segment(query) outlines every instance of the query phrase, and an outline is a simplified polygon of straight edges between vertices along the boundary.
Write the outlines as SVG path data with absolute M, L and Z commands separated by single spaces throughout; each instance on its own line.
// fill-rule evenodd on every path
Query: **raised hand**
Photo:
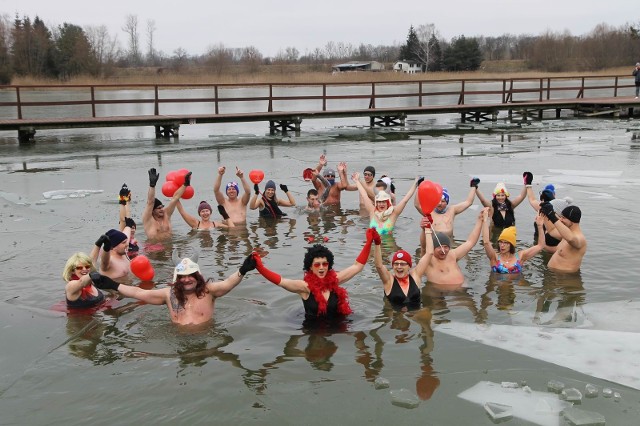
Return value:
M 286 193 L 290 190 L 288 190 L 288 186 L 284 184 L 280 184 L 279 186 L 281 190 L 285 193 Z
M 104 234 L 103 233 L 94 244 L 98 247 L 102 247 L 105 252 L 107 252 L 111 250 L 111 242 L 108 236 Z
M 230 217 L 226 211 L 225 207 L 222 205 L 218 205 L 217 208 L 220 215 L 226 220 Z
M 323 154 L 322 154 L 319 159 L 319 164 L 323 166 L 324 168 L 327 164 L 327 160 L 325 155 Z
M 546 201 L 541 203 L 540 204 L 540 208 L 539 213 L 547 217 L 552 223 L 556 223 L 558 219 L 556 214 L 551 203 Z
M 523 173 L 523 181 L 525 185 L 531 185 L 533 180 L 533 174 L 530 172 L 527 171 Z
M 263 264 L 260 256 L 256 251 L 251 254 L 255 262 L 256 268 L 261 275 L 274 284 L 279 285 L 282 279 L 280 275 L 266 268 Z
M 470 187 L 473 187 L 478 188 L 478 184 L 480 183 L 480 179 L 476 177 L 475 177 L 470 180 Z
M 192 174 L 192 173 L 190 170 L 185 176 L 184 182 L 184 186 L 186 187 L 190 186 L 190 182 Z
M 241 275 L 246 275 L 246 273 L 252 270 L 256 269 L 257 265 L 256 261 L 252 253 L 245 258 L 245 259 L 242 265 L 239 269 L 240 276 Z
M 149 186 L 151 187 L 155 187 L 159 178 L 160 175 L 157 172 L 155 168 L 151 168 L 148 172 L 149 178 Z
M 126 205 L 127 202 L 130 201 L 131 197 L 131 192 L 128 187 L 126 183 L 124 183 L 121 188 L 119 192 L 119 204 Z
M 243 178 L 244 172 L 236 166 L 236 176 L 241 179 Z
M 425 179 L 425 177 L 424 176 L 420 176 L 417 180 L 416 182 L 416 186 L 419 186 Z
M 257 196 L 258 194 L 259 196 L 260 192 L 258 184 L 254 184 L 254 191 Z
M 372 240 L 375 245 L 380 245 L 381 243 L 381 238 L 379 234 L 375 228 L 368 228 L 367 233 L 367 241 L 369 241 L 370 235 Z
M 220 175 L 224 175 L 226 170 L 226 167 L 224 166 L 222 166 L 218 168 L 218 174 Z

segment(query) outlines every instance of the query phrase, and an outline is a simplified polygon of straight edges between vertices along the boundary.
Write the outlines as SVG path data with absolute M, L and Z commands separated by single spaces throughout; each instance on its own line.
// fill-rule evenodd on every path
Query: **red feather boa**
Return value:
M 327 298 L 326 300 L 322 292 L 328 290 L 335 293 L 338 299 L 338 312 L 343 315 L 348 315 L 352 313 L 348 300 L 348 292 L 343 288 L 339 286 L 337 275 L 334 270 L 329 270 L 324 278 L 320 278 L 311 271 L 307 271 L 304 276 L 304 281 L 306 282 L 318 305 L 318 316 L 326 315 L 327 309 Z
M 86 300 L 87 299 L 94 296 L 93 292 L 92 291 L 92 285 L 93 285 L 92 281 L 89 281 L 89 284 L 88 284 L 81 289 L 81 292 L 80 299 Z M 72 280 L 80 280 L 81 277 L 79 277 L 75 274 L 74 273 L 71 277 Z

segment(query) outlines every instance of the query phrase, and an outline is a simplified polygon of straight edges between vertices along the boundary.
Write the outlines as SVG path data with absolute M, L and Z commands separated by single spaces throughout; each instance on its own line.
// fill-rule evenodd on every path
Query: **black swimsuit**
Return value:
M 105 297 L 103 293 L 98 289 L 98 295 L 91 295 L 88 297 L 83 298 L 82 295 L 77 299 L 73 301 L 66 299 L 67 307 L 76 308 L 89 308 L 94 307 L 98 305 L 104 301 Z
M 401 308 L 405 307 L 410 308 L 420 308 L 421 294 L 420 290 L 412 276 L 409 274 L 409 285 L 407 294 L 405 295 L 396 277 L 394 277 L 392 287 L 388 295 L 384 295 L 395 308 Z
M 330 318 L 339 317 L 343 316 L 338 313 L 338 297 L 334 292 L 330 292 L 329 297 L 327 301 L 327 309 L 325 317 Z M 305 316 L 316 318 L 318 315 L 318 304 L 315 298 L 311 292 L 306 300 L 303 299 L 303 303 L 305 311 Z
M 263 196 L 263 200 L 265 207 L 261 210 L 259 210 L 259 217 L 275 218 L 285 216 L 287 215 L 281 211 L 275 199 L 270 200 Z

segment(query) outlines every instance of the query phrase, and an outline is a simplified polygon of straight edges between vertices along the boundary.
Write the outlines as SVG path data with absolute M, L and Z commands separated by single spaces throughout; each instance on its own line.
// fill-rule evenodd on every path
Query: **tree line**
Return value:
M 73 77 L 86 75 L 101 78 L 110 77 L 118 67 L 154 67 L 179 72 L 195 69 L 219 75 L 240 68 L 247 73 L 258 73 L 264 66 L 303 65 L 307 70 L 328 71 L 335 62 L 358 61 L 377 61 L 390 65 L 398 59 L 421 63 L 426 71 L 472 71 L 480 69 L 484 61 L 520 60 L 531 70 L 553 72 L 583 70 L 593 71 L 632 64 L 640 60 L 640 25 L 629 24 L 616 28 L 601 23 L 586 35 L 574 36 L 567 31 L 559 33 L 548 31 L 537 36 L 507 34 L 497 37 L 469 37 L 462 35 L 446 41 L 432 23 L 409 28 L 406 42 L 401 45 L 379 45 L 332 42 L 302 54 L 294 47 L 282 48 L 274 57 L 266 57 L 254 46 L 231 48 L 221 43 L 212 44 L 203 55 L 190 55 L 184 48 L 177 48 L 170 54 L 156 50 L 154 43 L 156 27 L 152 19 L 141 25 L 135 15 L 126 16 L 121 30 L 125 35 L 123 47 L 116 35 L 110 34 L 106 26 L 80 26 L 68 23 L 49 28 L 39 16 L 33 18 L 16 16 L 12 20 L 6 15 L 0 17 L 0 84 L 9 84 L 15 76 L 27 76 L 65 81 Z M 142 35 L 146 43 L 141 45 Z

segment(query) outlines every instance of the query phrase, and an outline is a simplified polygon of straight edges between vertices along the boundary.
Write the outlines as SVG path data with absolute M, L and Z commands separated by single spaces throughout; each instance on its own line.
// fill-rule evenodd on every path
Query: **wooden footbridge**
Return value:
M 462 122 L 497 121 L 502 113 L 505 119 L 524 121 L 549 117 L 560 118 L 563 110 L 575 116 L 633 116 L 635 107 L 640 109 L 640 100 L 634 97 L 634 82 L 631 76 L 610 75 L 606 76 L 576 76 L 533 78 L 389 81 L 360 83 L 259 84 L 174 84 L 78 85 L 16 85 L 0 86 L 0 131 L 17 131 L 20 143 L 33 142 L 37 130 L 103 127 L 154 126 L 156 137 L 178 137 L 179 125 L 267 121 L 271 133 L 300 132 L 302 121 L 310 119 L 369 117 L 371 127 L 404 125 L 406 116 L 432 114 L 458 114 Z

